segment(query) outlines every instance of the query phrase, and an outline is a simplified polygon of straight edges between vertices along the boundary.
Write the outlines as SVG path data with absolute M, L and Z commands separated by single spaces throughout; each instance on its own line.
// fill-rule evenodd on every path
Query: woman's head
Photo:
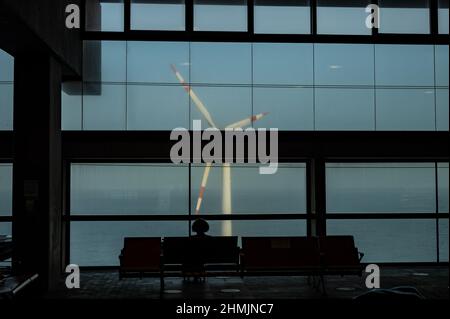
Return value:
M 209 224 L 203 219 L 197 219 L 193 222 L 192 227 L 192 229 L 195 233 L 200 234 L 205 234 L 209 229 Z

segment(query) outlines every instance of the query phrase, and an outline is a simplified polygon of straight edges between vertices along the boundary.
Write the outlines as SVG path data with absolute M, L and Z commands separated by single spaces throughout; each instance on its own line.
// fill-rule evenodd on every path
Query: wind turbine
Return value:
M 231 181 L 231 170 L 230 163 L 222 163 L 222 211 L 224 215 L 232 215 Z M 200 112 L 212 128 L 218 128 L 207 108 L 192 89 L 185 81 L 180 73 L 172 63 L 171 67 L 173 72 Z M 206 163 L 201 182 L 200 189 L 195 210 L 195 214 L 198 215 L 200 211 L 208 179 L 212 164 L 210 163 Z M 245 127 L 267 115 L 269 113 L 260 113 L 241 120 L 226 126 L 225 128 L 233 129 Z M 222 226 L 222 235 L 227 236 L 232 236 L 232 225 L 230 220 L 225 220 Z

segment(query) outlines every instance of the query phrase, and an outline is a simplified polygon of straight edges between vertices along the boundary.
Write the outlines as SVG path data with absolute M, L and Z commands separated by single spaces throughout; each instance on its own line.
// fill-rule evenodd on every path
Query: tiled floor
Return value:
M 63 281 L 59 290 L 47 295 L 48 298 L 115 299 L 133 298 L 170 299 L 188 298 L 199 299 L 241 298 L 246 299 L 281 298 L 285 299 L 298 298 L 304 299 L 313 298 L 342 298 L 347 299 L 352 298 L 366 291 L 364 278 L 331 276 L 326 278 L 328 296 L 323 296 L 321 292 L 309 286 L 305 277 L 288 276 L 268 277 L 250 277 L 242 279 L 238 277 L 210 277 L 204 282 L 184 281 L 180 278 L 165 278 L 165 291 L 160 291 L 159 278 L 149 278 L 139 279 L 131 278 L 119 280 L 117 271 L 109 270 L 85 271 L 81 272 L 81 289 L 66 289 Z M 397 286 L 415 286 L 427 299 L 449 299 L 449 271 L 448 267 L 409 268 L 381 267 L 381 288 L 391 288 Z

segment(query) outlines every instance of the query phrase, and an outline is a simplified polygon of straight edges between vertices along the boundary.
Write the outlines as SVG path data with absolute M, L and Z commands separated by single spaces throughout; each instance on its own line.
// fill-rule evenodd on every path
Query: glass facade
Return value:
M 438 30 L 439 34 L 449 34 L 449 1 L 447 0 L 438 0 Z
M 130 0 L 130 31 L 192 31 L 200 35 L 201 41 L 85 41 L 82 83 L 67 82 L 62 86 L 62 126 L 64 130 L 168 131 L 178 127 L 192 128 L 192 120 L 201 120 L 203 129 L 210 126 L 185 90 L 192 89 L 207 109 L 219 128 L 256 114 L 268 112 L 267 116 L 252 124 L 256 128 L 275 128 L 288 131 L 449 131 L 448 45 L 414 44 L 367 44 L 371 40 L 358 43 L 293 43 L 291 35 L 356 35 L 368 40 L 374 31 L 366 27 L 368 0 L 306 0 L 255 0 L 252 15 L 245 0 L 176 0 L 170 1 Z M 425 262 L 448 261 L 448 163 L 411 163 L 403 163 L 325 163 L 326 233 L 330 235 L 353 235 L 359 249 L 365 253 L 364 262 Z M 70 178 L 70 214 L 76 217 L 70 224 L 70 262 L 85 266 L 117 266 L 120 249 L 126 236 L 188 236 L 190 223 L 196 208 L 204 166 L 199 164 L 177 166 L 159 163 L 72 163 Z M 275 175 L 260 175 L 256 164 L 231 165 L 229 179 L 224 174 L 225 170 L 218 164 L 211 169 L 200 212 L 209 222 L 211 236 L 306 236 L 311 207 L 307 204 L 311 183 L 307 176 L 308 165 L 304 163 L 282 163 Z M 431 34 L 430 0 L 400 1 L 380 0 L 380 39 L 386 34 Z M 124 25 L 124 1 L 100 2 L 101 20 L 87 21 L 87 31 L 122 31 L 128 27 Z M 448 1 L 438 1 L 438 28 L 440 34 L 448 34 Z M 4 92 L 13 79 L 4 79 L 0 73 L 0 106 L 13 97 Z M 227 33 L 224 42 L 205 42 L 202 37 L 216 34 L 207 32 Z M 289 39 L 267 43 L 259 42 L 269 34 Z M 255 33 L 255 43 L 242 41 L 248 31 Z M 0 232 L 8 232 L 9 222 L 2 222 Z M 92 221 L 106 216 L 111 221 Z
M 70 262 L 82 266 L 118 266 L 120 251 L 123 247 L 123 241 L 124 237 L 161 237 L 188 236 L 189 226 L 188 222 L 169 221 L 147 222 L 143 221 L 133 222 L 122 221 L 118 222 L 114 221 L 110 222 L 103 222 L 71 222 L 70 231 L 70 243 L 71 247 L 70 256 Z
M 124 31 L 124 0 L 110 0 L 106 1 L 92 0 L 86 0 L 86 9 L 85 22 L 86 20 L 85 29 L 88 31 L 121 32 Z
M 4 51 L 0 49 L 0 131 L 9 131 L 13 129 L 13 116 L 14 74 L 14 58 Z
M 131 0 L 131 30 L 165 30 L 180 31 L 185 30 L 185 0 L 172 0 L 168 1 L 152 0 Z
M 310 0 L 254 0 L 254 32 L 262 34 L 309 34 L 311 31 L 310 11 Z
M 330 163 L 326 165 L 327 205 L 327 213 L 434 213 L 436 209 L 435 199 L 436 195 L 435 186 L 435 165 L 431 163 L 410 164 L 406 163 L 378 163 L 374 164 L 366 163 Z
M 388 0 L 379 0 L 380 12 L 380 24 L 379 33 L 393 33 L 402 34 L 406 33 L 417 34 L 430 34 L 430 28 L 429 0 L 412 0 L 408 1 Z
M 327 234 L 334 235 L 352 234 L 359 249 L 365 254 L 364 262 L 427 262 L 448 261 L 448 218 L 436 218 L 436 212 L 448 214 L 448 163 L 326 163 L 326 200 L 327 214 L 348 214 L 345 219 L 334 219 L 332 215 L 327 216 Z M 361 218 L 366 213 L 377 214 L 394 214 L 398 217 L 402 214 L 421 213 L 430 215 L 420 219 L 408 218 Z
M 63 94 L 63 130 L 171 130 L 177 127 L 191 127 L 193 119 L 204 119 L 183 88 L 175 70 L 192 89 L 210 112 L 217 126 L 222 127 L 255 114 L 270 112 L 255 127 L 275 127 L 280 130 L 417 131 L 448 131 L 448 45 L 336 44 L 165 42 L 141 42 L 87 41 L 85 47 L 85 71 L 82 104 L 76 94 Z M 202 128 L 209 124 L 204 122 Z
M 334 235 L 345 235 L 352 234 L 359 251 L 364 253 L 364 262 L 432 262 L 437 261 L 436 238 L 436 220 L 411 219 L 401 220 L 397 219 L 389 220 L 362 219 L 358 220 L 327 220 L 327 234 Z
M 12 200 L 13 196 L 12 191 L 13 165 L 10 163 L 0 163 L 0 217 L 6 218 L 4 221 L 0 220 L 0 235 L 12 235 L 12 221 L 11 223 L 12 215 Z
M 0 216 L 12 216 L 12 168 L 13 168 L 12 164 L 6 163 L 0 163 Z
M 370 35 L 373 31 L 365 26 L 365 21 L 368 14 L 364 9 L 372 2 L 367 0 L 346 0 L 342 1 L 328 0 L 317 0 L 317 34 L 337 34 L 360 35 Z
M 194 0 L 194 31 L 233 31 L 237 32 L 247 31 L 247 0 Z

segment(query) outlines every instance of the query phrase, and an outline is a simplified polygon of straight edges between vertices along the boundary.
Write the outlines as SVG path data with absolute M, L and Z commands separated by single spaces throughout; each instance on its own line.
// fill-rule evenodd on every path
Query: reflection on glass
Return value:
M 292 213 L 301 214 L 306 213 L 306 171 L 305 164 L 300 163 L 296 164 L 280 164 L 276 173 L 267 175 L 260 174 L 258 166 L 254 164 L 239 164 L 231 165 L 231 214 L 242 214 Z M 224 177 L 224 172 L 222 166 L 216 165 L 211 168 L 200 211 L 200 214 L 223 214 L 223 192 L 226 191 L 223 181 Z M 193 166 L 191 185 L 192 191 L 191 196 L 192 210 L 195 211 L 202 178 L 205 166 Z
M 188 222 L 172 221 L 156 221 L 148 222 L 144 221 L 134 222 L 103 222 L 71 222 L 70 239 L 70 262 L 82 266 L 118 266 L 120 252 L 123 247 L 124 237 L 156 237 L 187 236 L 189 227 Z
M 327 235 L 353 235 L 355 238 L 355 243 L 359 251 L 365 253 L 363 262 L 437 262 L 436 241 L 436 222 L 434 219 L 426 220 L 417 219 L 407 220 L 397 220 L 393 219 L 385 220 L 327 220 Z
M 449 260 L 449 220 L 447 219 L 439 219 L 439 261 L 442 262 L 448 262 Z
M 365 8 L 372 2 L 367 0 L 346 0 L 342 1 L 328 0 L 317 0 L 317 34 L 338 34 L 361 35 L 369 35 L 373 32 L 371 29 L 367 28 L 365 23 L 368 13 L 365 12 Z
M 178 71 L 182 74 L 186 82 L 189 82 L 189 43 L 185 42 L 150 42 L 136 41 L 127 43 L 127 82 L 172 83 L 179 83 L 175 75 L 171 69 L 171 65 L 174 65 Z
M 436 129 L 439 131 L 448 131 L 449 129 L 449 90 L 447 89 L 437 89 L 436 92 Z
M 84 81 L 103 82 L 126 82 L 126 42 L 122 41 L 84 41 L 83 68 L 83 77 Z
M 376 94 L 377 107 L 376 112 L 376 130 L 400 131 L 404 130 L 415 131 L 432 131 L 436 129 L 435 122 L 435 94 L 434 89 L 377 89 Z
M 180 165 L 164 164 L 73 164 L 71 168 L 71 213 L 79 215 L 90 214 L 188 214 L 188 167 Z
M 319 88 L 315 90 L 315 130 L 375 130 L 374 107 L 374 93 L 372 89 L 349 89 Z
M 215 124 L 219 128 L 224 128 L 229 125 L 252 116 L 252 106 L 251 102 L 252 96 L 250 87 L 194 87 L 193 89 L 201 100 L 209 112 Z M 202 129 L 206 128 L 211 126 L 193 103 L 191 103 L 191 121 L 196 120 L 201 120 Z M 180 86 L 178 90 L 183 90 Z
M 10 55 L 4 51 L 0 49 L 0 82 L 12 82 L 14 79 L 14 58 Z
M 374 49 L 373 45 L 355 44 L 315 44 L 314 53 L 315 75 L 315 84 L 320 85 L 374 85 Z
M 280 130 L 313 130 L 313 88 L 254 88 L 253 93 L 253 110 L 254 114 L 258 114 L 268 112 L 267 116 L 254 123 L 254 127 L 259 128 L 277 128 Z
M 0 216 L 12 216 L 12 179 L 13 165 L 11 164 L 0 163 Z
M 180 31 L 185 30 L 185 0 L 172 0 L 168 1 L 152 0 L 131 0 L 131 30 L 178 30 Z
M 62 97 L 61 106 L 61 119 L 62 121 L 61 126 L 62 130 L 82 130 L 82 84 L 79 82 L 64 82 L 62 85 L 61 99 Z
M 254 29 L 255 33 L 270 34 L 310 34 L 310 0 L 255 0 L 254 5 Z
M 13 130 L 13 97 L 14 85 L 0 82 L 0 132 L 5 130 L 9 131 Z
M 251 84 L 251 43 L 191 43 L 191 77 L 193 83 L 224 84 Z M 186 73 L 182 76 L 186 78 Z
M 86 18 L 86 31 L 101 31 L 120 32 L 124 30 L 124 7 L 123 0 L 110 0 L 106 1 L 98 0 L 87 0 L 85 4 Z
M 438 179 L 438 202 L 439 206 L 438 213 L 449 213 L 449 163 L 438 163 L 437 169 Z
M 313 85 L 313 66 L 311 62 L 313 61 L 313 48 L 312 44 L 276 43 L 255 43 L 253 46 L 253 78 L 254 84 L 290 85 Z
M 375 45 L 376 85 L 398 85 L 421 86 L 434 86 L 434 48 L 430 45 Z
M 435 62 L 436 82 L 436 86 L 449 86 L 449 45 L 437 45 L 435 48 Z
M 438 28 L 439 34 L 449 34 L 449 1 L 447 0 L 439 0 L 438 3 Z
M 127 112 L 128 130 L 172 130 L 179 127 L 189 128 L 189 97 L 181 86 L 156 86 L 134 85 L 127 86 Z
M 194 0 L 194 31 L 247 31 L 247 0 Z
M 431 213 L 435 212 L 435 168 L 433 163 L 420 163 L 416 164 L 398 163 L 379 163 L 375 164 L 365 163 L 327 163 L 326 168 L 326 175 L 327 213 Z
M 399 0 L 379 0 L 380 12 L 380 24 L 379 33 L 397 33 L 426 34 L 430 33 L 430 23 L 429 19 L 430 15 L 429 8 L 429 0 L 397 1 Z
M 126 90 L 125 85 L 102 84 L 97 86 L 99 86 L 101 92 L 98 94 L 83 95 L 83 128 L 86 130 L 126 130 Z M 85 92 L 89 91 L 89 85 L 85 84 L 84 89 Z

